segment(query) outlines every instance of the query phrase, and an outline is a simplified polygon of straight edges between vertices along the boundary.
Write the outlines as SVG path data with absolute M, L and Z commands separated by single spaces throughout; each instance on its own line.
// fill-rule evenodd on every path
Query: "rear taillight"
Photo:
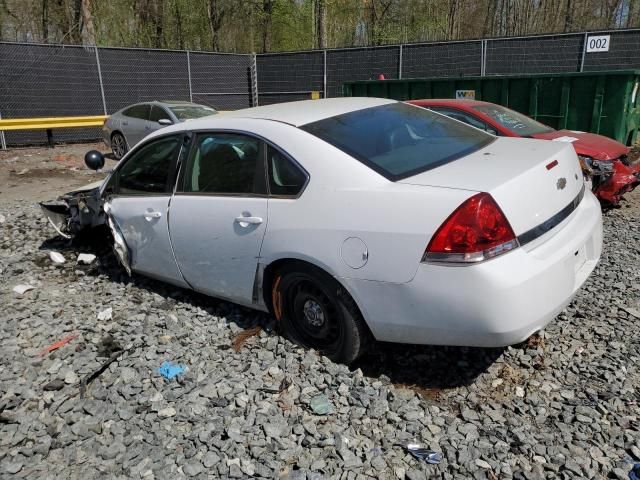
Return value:
M 423 257 L 424 262 L 476 263 L 494 257 L 518 247 L 518 242 L 512 229 L 504 214 L 489 193 L 479 193 L 468 199 L 455 210 L 440 227 L 431 239 Z

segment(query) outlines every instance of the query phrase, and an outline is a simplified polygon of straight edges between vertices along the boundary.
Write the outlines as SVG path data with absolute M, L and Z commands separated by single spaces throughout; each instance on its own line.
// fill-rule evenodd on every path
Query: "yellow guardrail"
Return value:
M 0 131 L 5 131 L 26 130 L 37 129 L 74 128 L 102 126 L 107 117 L 103 114 L 98 116 L 53 117 L 33 118 L 8 118 L 0 119 Z
M 105 114 L 95 116 L 52 117 L 20 118 L 0 118 L 0 148 L 6 149 L 6 143 L 4 135 L 4 131 L 33 130 L 38 129 L 47 131 L 47 139 L 50 147 L 54 147 L 52 130 L 59 128 L 69 128 L 98 127 L 102 126 L 107 118 Z

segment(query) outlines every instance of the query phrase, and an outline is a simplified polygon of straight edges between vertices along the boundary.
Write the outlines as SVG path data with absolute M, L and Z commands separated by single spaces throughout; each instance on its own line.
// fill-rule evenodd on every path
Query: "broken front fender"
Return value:
M 100 225 L 104 223 L 104 217 L 101 206 L 99 186 L 86 190 L 82 190 L 69 193 L 62 196 L 57 200 L 52 202 L 41 202 L 40 206 L 44 214 L 50 223 L 59 234 L 66 238 L 70 238 L 75 235 L 84 230 Z
M 599 185 L 594 192 L 599 200 L 612 206 L 617 206 L 625 193 L 632 191 L 640 182 L 640 171 L 637 166 L 631 167 L 626 165 L 619 160 L 614 160 L 612 164 L 613 169 L 612 173 L 607 180 Z
M 111 232 L 113 239 L 113 248 L 116 255 L 121 264 L 129 276 L 131 276 L 131 258 L 130 251 L 118 226 L 111 214 L 111 206 L 109 202 L 105 202 L 103 209 L 107 220 L 107 224 Z

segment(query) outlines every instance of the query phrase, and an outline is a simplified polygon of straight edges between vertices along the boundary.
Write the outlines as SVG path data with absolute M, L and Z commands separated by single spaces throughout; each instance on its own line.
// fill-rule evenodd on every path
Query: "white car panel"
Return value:
M 422 264 L 415 278 L 410 283 L 394 284 L 344 278 L 340 279 L 359 305 L 375 337 L 380 340 L 395 342 L 486 347 L 504 346 L 520 342 L 547 324 L 567 305 L 595 267 L 601 253 L 602 243 L 602 223 L 599 203 L 591 192 L 587 192 L 580 206 L 550 239 L 531 251 L 521 248 L 480 264 L 465 266 L 450 266 Z M 586 256 L 582 257 L 575 252 L 582 252 Z
M 465 157 L 399 182 L 408 184 L 446 186 L 490 193 L 506 215 L 515 233 L 519 235 L 537 226 L 564 208 L 578 195 L 584 184 L 583 176 L 575 151 L 570 145 L 529 139 L 509 138 L 497 138 L 495 142 Z M 547 170 L 546 166 L 557 160 L 557 165 Z
M 180 194 L 174 196 L 171 202 L 169 220 L 171 239 L 177 259 L 185 279 L 195 290 L 212 295 L 233 300 L 243 304 L 251 304 L 254 280 L 263 238 L 268 223 L 267 198 L 262 198 Z M 242 222 L 240 217 L 251 217 Z
M 291 125 L 298 126 L 357 110 L 388 104 L 398 103 L 394 100 L 366 97 L 327 98 L 319 102 L 315 100 L 310 100 L 268 105 L 226 113 L 225 117 L 230 117 L 261 119 L 273 120 Z
M 284 258 L 301 259 L 318 266 L 337 279 L 352 295 L 376 339 L 397 342 L 489 346 L 501 346 L 520 341 L 545 325 L 567 304 L 598 262 L 602 243 L 602 225 L 599 204 L 589 191 L 567 219 L 529 244 L 475 265 L 459 266 L 421 263 L 422 256 L 433 234 L 459 205 L 480 191 L 493 195 L 517 236 L 541 224 L 570 204 L 582 189 L 580 169 L 571 147 L 550 142 L 498 138 L 482 150 L 394 183 L 341 150 L 294 126 L 355 110 L 387 104 L 394 101 L 367 98 L 301 102 L 257 108 L 170 126 L 151 134 L 147 140 L 173 132 L 194 131 L 216 131 L 245 132 L 271 142 L 298 162 L 307 172 L 310 180 L 300 198 L 174 194 L 167 210 L 168 197 L 114 197 L 110 202 L 131 253 L 133 270 L 168 281 L 258 308 L 264 308 L 263 298 L 255 302 L 254 291 L 262 268 Z M 255 218 L 242 223 L 242 215 Z M 558 165 L 546 169 L 556 159 Z M 160 217 L 148 215 L 160 211 Z

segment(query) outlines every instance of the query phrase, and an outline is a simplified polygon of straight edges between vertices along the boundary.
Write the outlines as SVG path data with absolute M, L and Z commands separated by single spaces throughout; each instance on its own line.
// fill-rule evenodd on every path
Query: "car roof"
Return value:
M 299 126 L 315 122 L 320 120 L 355 111 L 386 104 L 397 103 L 395 100 L 366 97 L 345 97 L 325 99 L 297 101 L 250 108 L 225 113 L 223 117 L 262 119 L 276 121 L 289 124 L 295 126 Z
M 227 119 L 236 120 L 240 119 L 273 121 L 288 124 L 296 127 L 342 114 L 377 106 L 398 103 L 394 100 L 365 97 L 348 97 L 346 98 L 338 98 L 300 101 L 275 104 L 267 106 L 249 108 L 195 119 L 165 127 L 151 133 L 147 138 L 188 130 L 205 130 L 211 128 L 225 128 Z
M 470 108 L 476 106 L 483 105 L 487 105 L 491 103 L 482 101 L 469 99 L 421 99 L 419 100 L 411 100 L 407 102 L 415 105 L 422 106 L 435 106 L 468 107 Z

